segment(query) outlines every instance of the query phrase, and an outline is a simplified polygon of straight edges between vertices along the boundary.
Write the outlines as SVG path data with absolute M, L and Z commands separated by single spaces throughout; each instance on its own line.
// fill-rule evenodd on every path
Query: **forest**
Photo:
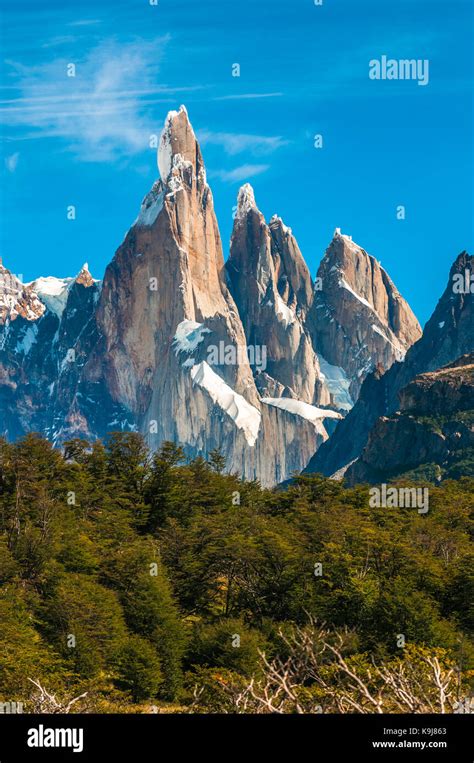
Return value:
M 187 459 L 182 448 L 167 441 L 153 454 L 137 433 L 112 433 L 106 443 L 73 440 L 60 449 L 33 433 L 13 444 L 0 439 L 0 704 L 19 703 L 24 712 L 162 713 L 235 713 L 470 712 L 474 673 L 473 619 L 474 559 L 471 540 L 474 480 L 467 477 L 430 486 L 429 510 L 370 506 L 369 486 L 352 487 L 317 475 L 298 476 L 284 489 L 266 489 L 227 473 L 222 453 L 214 451 L 208 459 Z

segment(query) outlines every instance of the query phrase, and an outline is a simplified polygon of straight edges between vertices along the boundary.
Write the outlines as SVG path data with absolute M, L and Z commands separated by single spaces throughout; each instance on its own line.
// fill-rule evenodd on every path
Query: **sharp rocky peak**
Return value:
M 88 267 L 88 263 L 84 263 L 84 264 L 75 279 L 75 283 L 83 286 L 87 288 L 92 286 L 97 282 L 93 278 Z
M 251 211 L 259 212 L 255 199 L 254 191 L 252 187 L 248 182 L 239 189 L 237 200 L 237 210 L 236 219 L 239 220 L 245 217 Z
M 186 108 L 182 105 L 178 111 L 170 111 L 166 118 L 159 144 L 157 159 L 158 167 L 161 179 L 165 185 L 169 185 L 173 176 L 184 170 L 192 168 L 192 176 L 205 178 L 205 169 L 199 145 L 188 116 Z

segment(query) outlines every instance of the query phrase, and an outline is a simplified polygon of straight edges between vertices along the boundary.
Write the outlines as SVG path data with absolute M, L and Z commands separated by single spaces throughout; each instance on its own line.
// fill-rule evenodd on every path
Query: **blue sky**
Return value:
M 293 230 L 313 276 L 337 225 L 382 263 L 424 324 L 446 283 L 450 263 L 463 248 L 472 249 L 473 173 L 472 56 L 473 6 L 470 0 L 396 0 L 324 0 L 320 7 L 311 0 L 161 0 L 153 7 L 148 0 L 81 0 L 77 2 L 1 0 L 1 132 L 0 251 L 5 265 L 28 281 L 40 275 L 72 276 L 87 260 L 94 276 L 101 277 L 157 174 L 155 151 L 149 148 L 150 135 L 160 133 L 167 111 L 184 103 L 200 139 L 227 257 L 233 208 L 239 186 L 248 180 L 253 185 L 259 207 L 268 218 L 277 212 Z M 376 81 L 369 79 L 369 60 L 382 57 L 429 59 L 429 84 L 421 87 L 414 81 Z M 73 222 L 66 219 L 67 205 L 75 205 L 78 217 Z M 397 205 L 406 207 L 406 220 L 396 220 Z M 76 77 L 65 76 L 68 63 L 76 64 Z M 314 148 L 314 135 L 323 135 L 323 149 Z M 240 63 L 241 77 L 232 77 L 232 64 Z

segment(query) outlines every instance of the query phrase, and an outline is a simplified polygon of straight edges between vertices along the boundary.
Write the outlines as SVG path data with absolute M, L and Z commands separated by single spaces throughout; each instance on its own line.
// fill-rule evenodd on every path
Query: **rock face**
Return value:
M 395 362 L 385 374 L 378 369 L 366 379 L 357 402 L 346 418 L 337 427 L 329 442 L 318 451 L 308 464 L 306 472 L 320 472 L 328 476 L 338 472 L 341 477 L 346 466 L 359 457 L 366 444 L 369 433 L 378 418 L 394 413 L 398 407 L 398 392 L 419 374 L 435 370 L 474 350 L 474 319 L 472 286 L 465 275 L 473 272 L 474 258 L 463 251 L 452 266 L 446 288 L 425 328 L 422 336 L 408 351 L 403 363 Z
M 167 439 L 181 443 L 190 457 L 221 449 L 228 469 L 268 486 L 285 480 L 304 467 L 356 398 L 362 381 L 371 368 L 386 368 L 418 337 L 419 327 L 411 312 L 378 262 L 337 232 L 322 263 L 314 285 L 292 231 L 275 215 L 267 224 L 248 185 L 240 189 L 229 260 L 225 266 L 220 236 L 201 151 L 184 107 L 167 115 L 157 159 L 160 176 L 143 200 L 139 213 L 108 267 L 101 284 L 93 279 L 86 265 L 74 279 L 40 278 L 27 285 L 0 267 L 0 433 L 12 439 L 35 429 L 59 445 L 73 437 L 103 438 L 113 430 L 142 432 L 153 449 Z
M 378 366 L 386 370 L 397 360 L 403 360 L 407 349 L 421 337 L 421 328 L 410 308 L 378 261 L 353 242 L 351 236 L 343 235 L 337 228 L 319 268 L 320 288 L 315 290 L 315 295 L 308 321 L 309 328 L 320 353 L 331 365 L 341 367 L 350 382 L 348 390 L 352 400 L 356 400 L 362 384 L 368 373 Z
M 345 475 L 349 484 L 360 482 L 376 483 L 403 476 L 435 481 L 443 479 L 469 475 L 474 476 L 474 352 L 439 370 L 419 375 L 399 392 L 400 406 L 394 415 L 379 417 L 370 432 L 367 443 L 360 456 L 347 470 Z

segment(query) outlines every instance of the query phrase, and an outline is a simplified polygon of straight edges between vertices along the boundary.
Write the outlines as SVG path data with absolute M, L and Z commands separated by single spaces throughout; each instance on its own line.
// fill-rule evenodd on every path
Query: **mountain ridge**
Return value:
M 221 448 L 229 469 L 271 486 L 302 470 L 356 400 L 364 379 L 373 368 L 387 368 L 417 340 L 420 330 L 417 320 L 387 274 L 368 253 L 336 229 L 314 282 L 289 226 L 276 214 L 267 222 L 257 206 L 251 185 L 240 188 L 229 257 L 226 262 L 202 154 L 185 107 L 167 115 L 157 155 L 160 177 L 144 197 L 137 216 L 99 282 L 92 277 L 86 264 L 74 279 L 38 278 L 26 285 L 0 278 L 0 403 L 5 413 L 0 430 L 12 440 L 33 429 L 43 432 L 58 445 L 73 437 L 103 438 L 114 429 L 142 432 L 152 450 L 166 440 L 180 442 L 190 457 Z M 335 332 L 321 319 L 322 309 L 330 310 Z

